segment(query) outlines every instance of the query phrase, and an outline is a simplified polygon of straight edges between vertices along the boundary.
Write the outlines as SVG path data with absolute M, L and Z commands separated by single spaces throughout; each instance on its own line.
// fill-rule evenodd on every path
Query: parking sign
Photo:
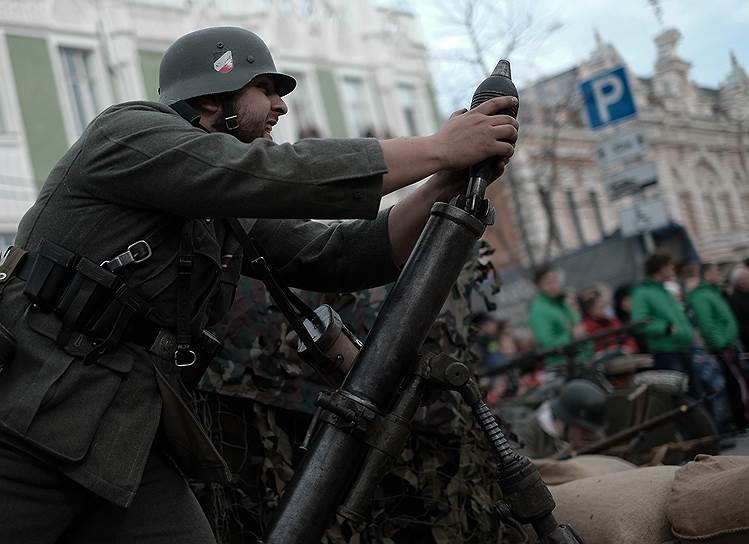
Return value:
M 637 112 L 624 67 L 619 67 L 597 74 L 593 77 L 582 82 L 581 89 L 591 129 L 598 129 L 636 115 Z

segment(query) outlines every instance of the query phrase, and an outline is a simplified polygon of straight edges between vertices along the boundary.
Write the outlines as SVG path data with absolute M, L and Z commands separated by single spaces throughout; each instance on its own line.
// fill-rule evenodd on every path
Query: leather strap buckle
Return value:
M 236 131 L 239 127 L 238 119 L 237 115 L 230 115 L 232 116 L 227 116 L 225 119 L 226 128 L 231 132 Z
M 197 361 L 197 356 L 195 352 L 188 346 L 179 345 L 174 353 L 174 362 L 175 366 L 180 367 L 188 367 L 193 365 Z
M 0 285 L 8 280 L 20 266 L 25 257 L 28 259 L 26 250 L 11 246 L 4 254 L 2 260 L 0 260 Z
M 144 240 L 140 240 L 129 245 L 126 251 L 109 260 L 103 261 L 100 266 L 106 268 L 112 273 L 128 265 L 140 263 L 149 259 L 152 255 L 152 251 L 150 245 Z

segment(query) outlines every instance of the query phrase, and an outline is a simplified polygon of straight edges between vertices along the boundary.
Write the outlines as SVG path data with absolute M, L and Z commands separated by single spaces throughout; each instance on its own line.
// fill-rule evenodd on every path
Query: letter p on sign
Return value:
M 619 67 L 599 74 L 581 83 L 581 89 L 591 129 L 597 129 L 602 127 L 636 115 L 636 109 L 624 67 Z

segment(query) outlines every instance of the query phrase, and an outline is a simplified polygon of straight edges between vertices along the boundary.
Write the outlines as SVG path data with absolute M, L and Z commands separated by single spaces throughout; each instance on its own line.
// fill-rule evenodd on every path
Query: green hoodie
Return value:
M 671 353 L 688 351 L 692 345 L 693 334 L 691 326 L 684 311 L 677 300 L 665 289 L 661 283 L 648 279 L 634 289 L 632 296 L 632 321 L 648 320 L 648 323 L 639 329 L 650 353 Z M 673 327 L 669 335 L 669 326 Z
M 696 321 L 706 347 L 710 351 L 716 351 L 734 345 L 737 340 L 738 330 L 737 323 L 729 306 L 718 287 L 703 281 L 700 285 L 687 295 L 687 305 L 693 310 Z
M 567 302 L 560 298 L 554 298 L 542 293 L 538 293 L 532 302 L 529 315 L 529 324 L 539 349 L 544 350 L 565 345 L 573 341 L 573 326 L 580 321 L 579 315 Z M 566 363 L 566 359 L 562 356 L 546 357 L 545 366 L 551 368 L 560 366 Z M 585 346 L 576 359 L 583 360 L 590 356 L 590 346 Z

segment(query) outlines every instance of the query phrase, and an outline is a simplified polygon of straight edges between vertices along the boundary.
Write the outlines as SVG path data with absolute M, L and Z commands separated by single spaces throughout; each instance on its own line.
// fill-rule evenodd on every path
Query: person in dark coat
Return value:
M 731 278 L 732 292 L 729 299 L 730 305 L 736 319 L 738 326 L 739 339 L 742 345 L 743 351 L 749 351 L 749 268 L 744 266 L 736 269 L 733 273 Z
M 97 116 L 52 170 L 32 208 L 23 216 L 14 246 L 0 265 L 0 365 L 0 541 L 4 543 L 109 542 L 149 544 L 154 542 L 215 543 L 205 516 L 187 485 L 183 472 L 227 483 L 228 468 L 181 395 L 181 369 L 193 365 L 206 344 L 215 347 L 206 329 L 227 314 L 240 275 L 253 273 L 252 255 L 245 255 L 237 228 L 249 232 L 280 279 L 295 287 L 323 291 L 357 290 L 394 281 L 437 200 L 446 201 L 465 187 L 464 168 L 494 156 L 502 168 L 511 155 L 517 135 L 517 121 L 499 113 L 517 102 L 506 96 L 453 116 L 434 136 L 380 141 L 373 139 L 307 139 L 294 144 L 273 144 L 272 129 L 288 109 L 282 97 L 294 88 L 294 79 L 277 71 L 267 47 L 257 35 L 237 27 L 208 28 L 182 37 L 165 52 L 160 69 L 160 103 L 134 102 L 112 106 Z M 431 175 L 435 175 L 391 209 L 378 211 L 381 196 Z M 329 225 L 308 221 L 308 217 L 357 220 Z
M 704 263 L 701 269 L 701 282 L 687 296 L 687 303 L 693 314 L 707 351 L 715 356 L 721 367 L 726 382 L 726 392 L 731 408 L 735 427 L 740 430 L 745 428 L 749 419 L 749 388 L 739 362 L 739 354 L 736 348 L 738 329 L 736 320 L 720 288 L 721 276 L 719 267 L 712 263 Z

